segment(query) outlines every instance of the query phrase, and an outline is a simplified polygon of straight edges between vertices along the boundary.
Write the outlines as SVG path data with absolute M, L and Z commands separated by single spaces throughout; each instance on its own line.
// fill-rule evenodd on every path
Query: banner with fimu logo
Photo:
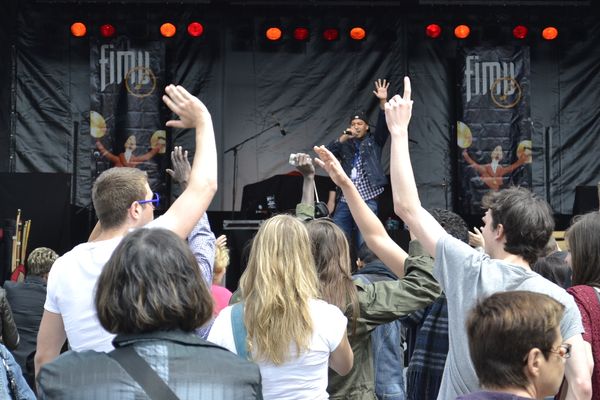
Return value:
M 113 167 L 131 167 L 138 168 L 147 172 L 149 184 L 153 192 L 158 192 L 161 196 L 166 193 L 165 172 L 168 161 L 166 151 L 166 134 L 164 122 L 161 117 L 162 95 L 164 89 L 165 53 L 164 44 L 160 42 L 148 42 L 133 45 L 126 37 L 120 37 L 109 42 L 104 41 L 91 44 L 91 89 L 90 122 L 91 146 L 93 179 L 106 169 Z
M 460 109 L 457 123 L 458 165 L 458 181 L 459 185 L 458 202 L 462 212 L 469 214 L 482 214 L 481 199 L 489 191 L 494 191 L 513 185 L 531 187 L 531 170 L 532 154 L 530 106 L 529 92 L 530 61 L 529 48 L 524 46 L 504 46 L 500 47 L 485 47 L 463 48 L 459 54 Z

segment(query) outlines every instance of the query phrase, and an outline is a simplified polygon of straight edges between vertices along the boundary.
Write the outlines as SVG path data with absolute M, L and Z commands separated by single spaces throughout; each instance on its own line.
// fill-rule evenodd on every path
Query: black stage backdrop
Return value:
M 571 214 L 576 185 L 594 185 L 600 175 L 598 151 L 600 144 L 600 19 L 596 8 L 533 8 L 414 7 L 409 10 L 398 7 L 295 8 L 287 7 L 263 9 L 239 6 L 188 6 L 177 4 L 135 6 L 120 4 L 73 5 L 18 1 L 7 2 L 7 12 L 0 13 L 0 33 L 4 33 L 0 53 L 7 61 L 0 64 L 0 171 L 73 174 L 71 203 L 81 207 L 88 206 L 94 173 L 89 117 L 92 106 L 90 55 L 98 40 L 98 26 L 108 20 L 117 26 L 118 38 L 128 37 L 141 47 L 160 43 L 164 48 L 164 81 L 182 84 L 204 101 L 214 117 L 219 153 L 219 191 L 210 209 L 230 210 L 232 202 L 233 155 L 223 151 L 279 121 L 288 135 L 282 136 L 275 127 L 239 148 L 236 209 L 239 209 L 242 187 L 291 170 L 287 162 L 289 153 L 304 151 L 335 138 L 346 127 L 349 110 L 364 109 L 375 123 L 377 103 L 371 92 L 375 78 L 387 78 L 392 82 L 390 94 L 401 90 L 402 76 L 409 74 L 413 82 L 414 111 L 409 134 L 417 142 L 411 145 L 411 157 L 424 206 L 453 208 L 462 213 L 472 212 L 458 203 L 457 161 L 463 156 L 456 144 L 457 99 L 460 92 L 457 55 L 462 48 L 516 46 L 530 48 L 530 108 L 532 149 L 531 188 L 548 199 L 557 214 Z M 263 43 L 260 30 L 272 16 L 285 26 L 290 27 L 302 16 L 313 32 L 309 43 L 293 43 L 288 38 L 277 44 Z M 318 32 L 330 22 L 344 30 L 358 20 L 366 26 L 369 34 L 364 42 L 352 43 L 344 37 L 333 43 L 323 43 Z M 167 131 L 168 142 L 193 149 L 193 134 L 189 131 Z M 545 42 L 538 35 L 546 21 L 558 22 L 560 33 L 558 41 Z M 461 43 L 450 35 L 454 25 L 459 21 L 472 25 L 473 37 Z M 530 37 L 524 43 L 511 39 L 510 32 L 517 20 L 530 27 Z M 197 39 L 185 35 L 185 24 L 196 18 L 205 24 L 205 35 Z M 90 33 L 84 38 L 72 38 L 68 29 L 74 20 L 87 21 Z M 168 19 L 180 29 L 174 38 L 164 39 L 157 34 L 158 26 Z M 424 27 L 433 21 L 442 24 L 443 38 L 433 41 L 424 36 Z M 145 137 L 137 142 L 142 154 L 152 147 Z M 515 162 L 515 149 L 505 149 L 505 162 Z M 486 163 L 484 148 L 482 159 L 471 153 L 479 163 Z M 382 162 L 387 166 L 389 154 L 386 148 Z

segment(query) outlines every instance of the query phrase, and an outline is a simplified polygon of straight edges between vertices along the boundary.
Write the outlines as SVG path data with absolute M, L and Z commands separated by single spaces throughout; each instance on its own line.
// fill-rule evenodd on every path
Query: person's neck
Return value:
M 508 263 L 519 266 L 527 270 L 532 270 L 529 264 L 522 256 L 509 253 L 502 249 L 496 252 L 492 258 L 501 260 Z M 504 244 L 501 245 L 504 246 Z
M 96 242 L 99 241 L 103 241 L 112 239 L 126 235 L 130 228 L 126 223 L 117 227 L 109 229 L 102 229 L 101 233 L 92 241 Z

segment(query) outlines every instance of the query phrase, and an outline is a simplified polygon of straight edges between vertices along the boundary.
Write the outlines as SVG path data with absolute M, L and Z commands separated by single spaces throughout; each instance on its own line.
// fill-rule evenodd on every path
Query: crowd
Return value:
M 167 122 L 167 127 L 195 129 L 196 150 L 191 165 L 184 150 L 176 146 L 171 155 L 173 169 L 167 172 L 185 189 L 164 214 L 154 220 L 153 210 L 160 200 L 151 190 L 142 170 L 124 167 L 108 169 L 94 183 L 92 198 L 98 221 L 88 241 L 61 256 L 46 248 L 35 249 L 28 258 L 25 282 L 7 282 L 0 291 L 0 398 L 83 399 L 499 399 L 600 399 L 600 214 L 594 211 L 575 220 L 567 232 L 569 251 L 560 251 L 550 238 L 555 226 L 549 204 L 526 189 L 514 187 L 490 192 L 483 200 L 483 226 L 470 234 L 462 217 L 444 209 L 425 210 L 421 205 L 410 160 L 408 129 L 413 107 L 410 80 L 405 77 L 403 94 L 387 98 L 388 81 L 377 80 L 374 93 L 382 106 L 374 135 L 363 113 L 352 113 L 349 129 L 327 146 L 314 146 L 316 157 L 298 152 L 294 163 L 304 178 L 302 198 L 294 215 L 277 214 L 264 222 L 253 239 L 238 290 L 234 294 L 221 286 L 229 261 L 226 237 L 215 238 L 205 213 L 217 189 L 216 149 L 211 115 L 202 102 L 180 86 L 168 85 L 163 101 L 178 118 Z M 411 240 L 406 252 L 392 239 L 377 216 L 376 199 L 386 181 L 378 161 L 388 135 L 391 139 L 390 172 L 394 211 L 409 227 Z M 315 213 L 314 189 L 315 165 L 325 170 L 339 189 L 334 219 Z

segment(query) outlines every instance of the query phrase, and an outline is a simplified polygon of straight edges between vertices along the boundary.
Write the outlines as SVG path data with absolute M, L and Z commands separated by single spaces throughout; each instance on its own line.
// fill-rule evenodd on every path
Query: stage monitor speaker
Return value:
M 233 292 L 238 288 L 239 280 L 246 267 L 250 248 L 251 241 L 255 235 L 263 221 L 259 220 L 223 220 L 223 229 L 227 237 L 227 242 L 230 253 L 230 264 L 227 270 L 225 278 L 225 285 L 229 290 Z
M 574 202 L 573 209 L 573 216 L 578 215 L 584 214 L 591 211 L 599 211 L 599 188 L 595 186 L 576 186 Z

